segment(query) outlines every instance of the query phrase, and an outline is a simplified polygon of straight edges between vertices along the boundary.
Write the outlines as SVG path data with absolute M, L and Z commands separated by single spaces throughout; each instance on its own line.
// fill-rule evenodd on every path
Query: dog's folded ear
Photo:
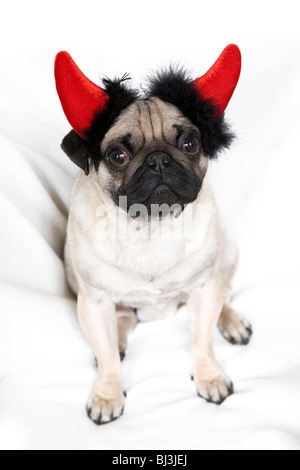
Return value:
M 84 171 L 87 176 L 89 173 L 89 160 L 91 157 L 89 150 L 88 143 L 83 139 L 72 129 L 65 137 L 62 142 L 61 147 L 63 150 L 74 163 Z

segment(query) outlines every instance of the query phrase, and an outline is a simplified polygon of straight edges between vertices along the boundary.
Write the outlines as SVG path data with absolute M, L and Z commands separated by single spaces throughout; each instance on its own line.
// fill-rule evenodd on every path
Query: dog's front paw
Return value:
M 226 398 L 227 398 L 234 393 L 234 387 L 231 381 L 224 373 L 219 367 L 204 367 L 200 369 L 200 373 L 196 374 L 193 378 L 195 381 L 198 393 L 199 396 L 203 398 L 207 401 L 219 405 L 224 402 Z
M 251 324 L 244 318 L 240 316 L 233 310 L 229 307 L 225 306 L 222 312 L 218 325 L 219 330 L 225 339 L 234 345 L 248 345 L 253 334 L 253 330 Z
M 106 424 L 119 418 L 123 414 L 124 408 L 124 401 L 125 395 L 120 387 L 115 387 L 115 390 L 110 390 L 112 389 L 106 391 L 104 386 L 97 386 L 97 384 L 90 396 L 87 405 L 87 413 L 89 418 L 97 425 L 101 425 Z

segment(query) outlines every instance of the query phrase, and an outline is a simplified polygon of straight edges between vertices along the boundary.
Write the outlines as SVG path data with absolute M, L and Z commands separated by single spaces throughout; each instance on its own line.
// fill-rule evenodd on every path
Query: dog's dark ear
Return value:
M 62 142 L 61 147 L 63 150 L 74 163 L 84 171 L 87 176 L 89 173 L 89 159 L 91 156 L 89 150 L 88 143 L 83 139 L 72 129 L 65 137 Z

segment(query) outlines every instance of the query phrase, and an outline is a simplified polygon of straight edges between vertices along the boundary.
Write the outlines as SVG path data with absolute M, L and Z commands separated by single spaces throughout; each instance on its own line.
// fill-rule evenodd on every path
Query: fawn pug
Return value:
M 230 290 L 237 263 L 237 250 L 224 234 L 213 195 L 206 177 L 210 159 L 215 158 L 222 149 L 229 147 L 233 136 L 224 118 L 224 112 L 239 79 L 241 64 L 240 50 L 234 45 L 229 45 L 206 74 L 192 81 L 183 70 L 170 69 L 151 78 L 143 95 L 128 86 L 126 75 L 120 80 L 105 80 L 103 89 L 88 80 L 65 51 L 57 55 L 55 66 L 56 87 L 65 113 L 73 129 L 63 140 L 62 147 L 71 160 L 81 168 L 72 188 L 65 254 L 67 278 L 78 299 L 78 315 L 80 324 L 94 352 L 98 365 L 98 377 L 87 404 L 88 415 L 97 424 L 107 423 L 121 416 L 124 408 L 124 394 L 121 377 L 121 359 L 125 353 L 128 336 L 139 320 L 149 320 L 166 316 L 176 311 L 180 305 L 186 304 L 193 334 L 194 378 L 198 394 L 209 402 L 220 404 L 233 392 L 233 385 L 214 357 L 212 341 L 217 324 L 225 339 L 235 344 L 248 344 L 252 333 L 251 325 L 230 307 Z

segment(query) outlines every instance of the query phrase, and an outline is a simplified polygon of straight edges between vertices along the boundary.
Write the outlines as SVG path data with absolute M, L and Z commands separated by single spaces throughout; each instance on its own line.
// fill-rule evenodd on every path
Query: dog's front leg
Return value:
M 88 415 L 93 422 L 98 425 L 107 423 L 118 418 L 122 415 L 124 406 L 124 396 L 121 379 L 121 366 L 118 343 L 118 333 L 117 318 L 115 306 L 111 300 L 105 295 L 100 301 L 93 300 L 87 293 L 79 292 L 78 297 L 78 315 L 80 324 L 94 352 L 98 365 L 98 378 L 87 403 L 87 409 Z
M 221 282 L 218 276 L 214 278 L 202 286 L 192 290 L 189 296 L 187 304 L 191 320 L 193 334 L 194 362 L 194 378 L 197 388 L 199 396 L 210 402 L 221 404 L 227 397 L 233 393 L 233 384 L 223 371 L 214 356 L 212 343 L 215 330 L 223 305 L 223 291 Z

